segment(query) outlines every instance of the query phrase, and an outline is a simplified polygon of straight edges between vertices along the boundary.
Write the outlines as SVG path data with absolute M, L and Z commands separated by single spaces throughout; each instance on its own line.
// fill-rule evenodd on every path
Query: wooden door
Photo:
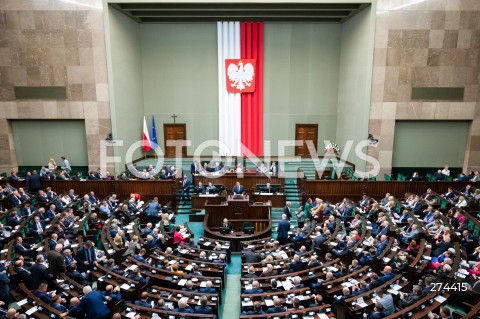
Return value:
M 164 124 L 164 137 L 165 153 L 165 157 L 174 158 L 176 157 L 175 150 L 175 146 L 167 146 L 167 140 L 187 140 L 186 131 L 186 124 Z M 182 156 L 187 156 L 187 150 L 185 145 L 182 149 Z
M 307 146 L 305 142 L 311 140 L 316 149 L 317 147 L 318 124 L 296 124 L 295 139 L 303 141 L 303 145 L 295 148 L 295 156 L 310 157 L 310 154 Z

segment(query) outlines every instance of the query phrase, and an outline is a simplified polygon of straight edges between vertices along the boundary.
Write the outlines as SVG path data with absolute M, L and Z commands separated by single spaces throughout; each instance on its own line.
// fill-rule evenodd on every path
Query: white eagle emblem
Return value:
M 250 88 L 254 79 L 255 72 L 254 70 L 254 66 L 250 63 L 243 64 L 242 60 L 240 60 L 237 65 L 233 63 L 228 64 L 227 73 L 228 78 L 231 87 L 241 91 L 245 90 L 246 88 Z

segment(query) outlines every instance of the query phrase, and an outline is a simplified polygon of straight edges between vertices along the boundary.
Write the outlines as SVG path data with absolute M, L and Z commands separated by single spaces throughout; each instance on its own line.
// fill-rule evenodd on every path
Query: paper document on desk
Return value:
M 442 303 L 446 301 L 446 297 L 445 299 L 444 297 L 439 295 L 440 296 L 438 296 L 433 299 L 440 303 Z
M 21 306 L 28 303 L 28 301 L 26 297 L 25 299 L 18 301 L 17 304 L 19 306 Z
M 249 300 L 251 301 L 242 301 L 242 307 L 253 306 L 253 301 Z
M 130 289 L 130 285 L 126 283 L 125 283 L 121 285 L 120 288 L 125 290 L 129 290 Z
M 286 291 L 290 290 L 293 286 L 293 285 L 289 280 L 285 280 L 287 281 L 282 282 L 282 285 Z
M 274 305 L 274 303 L 272 299 L 265 299 L 264 302 L 265 300 L 265 305 L 268 307 L 270 307 Z
M 187 279 L 181 279 L 178 283 L 179 286 L 183 286 L 187 283 Z
M 129 318 L 134 318 L 136 316 L 136 312 L 130 312 L 126 314 L 126 317 Z
M 185 267 L 185 270 L 190 271 L 193 269 L 193 265 L 189 265 Z
M 29 316 L 30 316 L 37 311 L 38 311 L 38 308 L 39 307 L 35 306 L 31 308 L 24 313 L 27 314 Z

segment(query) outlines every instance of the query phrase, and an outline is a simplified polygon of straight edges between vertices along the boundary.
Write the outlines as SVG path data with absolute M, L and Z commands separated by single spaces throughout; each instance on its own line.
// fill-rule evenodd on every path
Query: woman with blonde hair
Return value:
M 116 235 L 114 239 L 114 244 L 118 247 L 122 245 L 123 243 L 124 232 L 123 230 L 119 230 Z
M 48 164 L 48 168 L 51 172 L 55 172 L 57 165 L 55 162 L 56 161 L 52 158 L 51 157 Z

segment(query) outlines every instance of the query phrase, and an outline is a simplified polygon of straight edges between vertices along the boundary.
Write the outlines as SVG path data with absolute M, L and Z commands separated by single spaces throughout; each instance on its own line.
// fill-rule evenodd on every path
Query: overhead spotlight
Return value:
M 378 144 L 379 140 L 374 138 L 372 134 L 368 134 L 368 140 L 370 145 L 374 145 Z

